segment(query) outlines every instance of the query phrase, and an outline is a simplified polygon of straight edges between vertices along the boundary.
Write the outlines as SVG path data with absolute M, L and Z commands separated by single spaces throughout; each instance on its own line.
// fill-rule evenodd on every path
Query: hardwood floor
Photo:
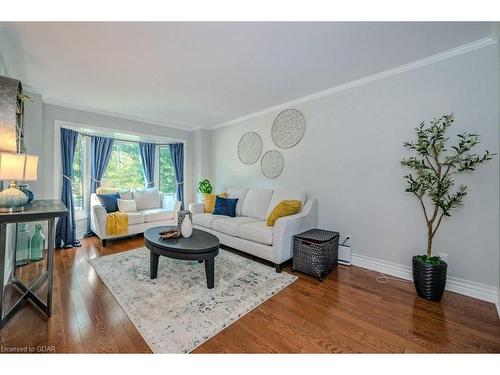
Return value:
M 375 272 L 356 267 L 340 266 L 322 282 L 300 274 L 296 282 L 265 302 L 195 350 L 195 353 L 341 353 L 492 352 L 500 353 L 500 322 L 494 305 L 447 291 L 440 304 L 417 298 L 412 284 L 393 280 L 388 284 L 377 283 Z M 87 261 L 91 258 L 129 250 L 143 246 L 143 237 L 109 242 L 105 249 L 96 238 L 83 239 L 81 248 L 56 251 L 54 289 L 54 313 L 50 320 L 29 303 L 0 332 L 0 343 L 3 352 L 26 347 L 36 351 L 100 353 L 104 352 L 141 353 L 152 352 L 112 295 Z M 44 265 L 36 263 L 22 269 L 21 277 L 32 278 L 33 269 Z M 290 267 L 286 266 L 283 271 L 290 272 Z

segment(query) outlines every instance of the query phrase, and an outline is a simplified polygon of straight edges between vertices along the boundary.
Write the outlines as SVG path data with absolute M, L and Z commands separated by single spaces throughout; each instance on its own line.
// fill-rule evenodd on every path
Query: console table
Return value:
M 52 293 L 53 275 L 55 232 L 55 218 L 67 215 L 68 211 L 65 205 L 59 200 L 34 200 L 24 208 L 23 212 L 4 213 L 0 213 L 0 325 L 0 329 L 4 327 L 9 320 L 22 308 L 26 301 L 30 300 L 39 308 L 50 317 L 52 313 Z M 47 264 L 46 271 L 36 280 L 29 287 L 16 278 L 16 268 L 15 264 L 16 250 L 12 249 L 11 254 L 7 254 L 7 224 L 11 224 L 25 222 L 43 221 L 48 220 L 47 257 Z M 20 297 L 12 306 L 9 310 L 4 313 L 4 294 L 6 286 L 12 283 L 20 293 Z M 47 289 L 46 302 L 42 301 L 35 293 L 47 281 Z M 6 255 L 12 256 L 12 269 L 6 270 Z M 12 279 L 6 280 L 6 274 L 12 273 Z

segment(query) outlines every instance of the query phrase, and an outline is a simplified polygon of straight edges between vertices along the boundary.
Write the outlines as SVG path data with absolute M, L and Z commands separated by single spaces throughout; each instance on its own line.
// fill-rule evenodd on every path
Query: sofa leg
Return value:
M 101 240 L 102 246 L 102 247 L 106 247 L 107 245 L 107 239 L 103 239 Z
M 275 269 L 277 273 L 281 273 L 282 271 L 282 265 L 280 264 L 275 264 Z

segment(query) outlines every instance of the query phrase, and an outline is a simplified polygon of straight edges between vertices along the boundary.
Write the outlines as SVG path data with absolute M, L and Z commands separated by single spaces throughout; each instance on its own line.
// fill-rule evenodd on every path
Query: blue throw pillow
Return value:
M 114 193 L 112 194 L 96 194 L 102 205 L 105 209 L 107 213 L 110 213 L 118 211 L 117 199 L 121 198 L 120 197 L 119 193 Z
M 238 198 L 234 199 L 226 198 L 222 198 L 218 196 L 217 195 L 216 199 L 214 211 L 212 212 L 213 214 L 222 215 L 233 217 L 237 216 L 236 215 L 236 207 L 238 200 Z

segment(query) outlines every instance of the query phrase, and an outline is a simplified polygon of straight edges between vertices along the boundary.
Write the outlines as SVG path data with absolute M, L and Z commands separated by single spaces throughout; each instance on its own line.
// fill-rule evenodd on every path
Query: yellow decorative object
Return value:
M 224 192 L 225 193 L 215 194 L 203 194 L 204 212 L 207 213 L 212 213 L 215 207 L 216 196 L 217 197 L 226 198 L 229 194 Z
M 277 204 L 267 219 L 267 226 L 274 226 L 277 219 L 287 216 L 295 214 L 299 212 L 302 206 L 301 201 L 297 200 L 284 200 Z
M 96 189 L 96 194 L 111 194 L 119 192 L 119 190 L 118 188 L 106 187 L 100 187 Z
M 106 230 L 108 235 L 122 235 L 128 233 L 128 215 L 125 213 L 118 212 L 114 212 L 107 215 Z

